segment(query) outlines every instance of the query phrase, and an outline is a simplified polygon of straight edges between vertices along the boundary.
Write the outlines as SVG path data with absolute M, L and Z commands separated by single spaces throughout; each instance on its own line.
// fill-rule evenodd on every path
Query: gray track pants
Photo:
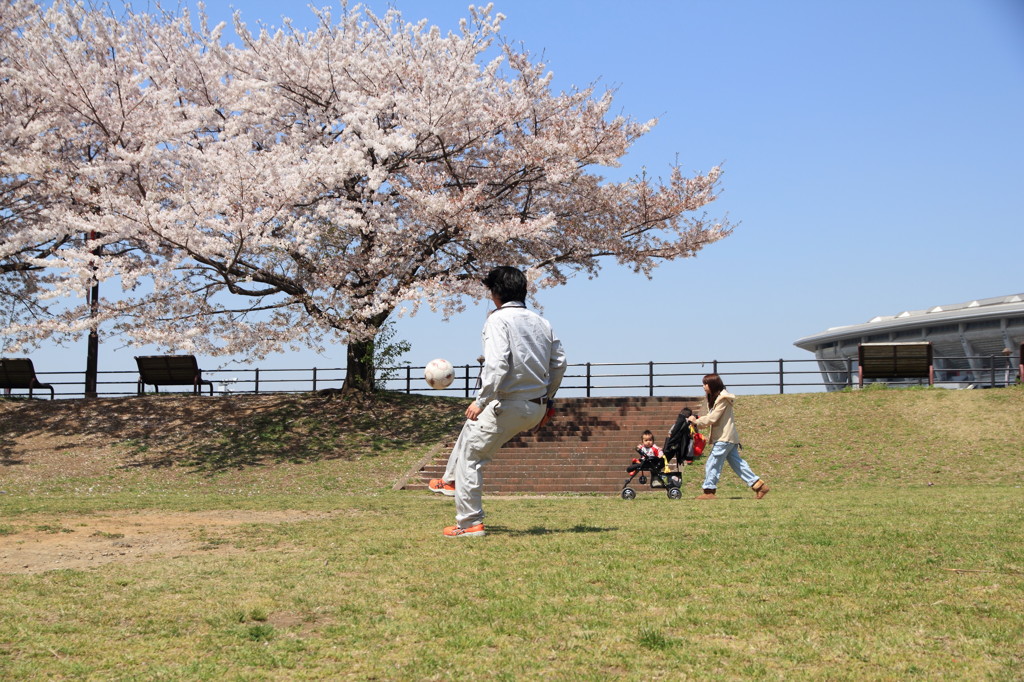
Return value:
M 466 528 L 482 522 L 484 517 L 482 506 L 482 469 L 500 447 L 517 434 L 538 424 L 545 412 L 545 406 L 528 401 L 518 400 L 497 400 L 488 404 L 476 421 L 466 421 L 448 460 L 444 480 L 455 482 L 456 523 L 459 527 Z

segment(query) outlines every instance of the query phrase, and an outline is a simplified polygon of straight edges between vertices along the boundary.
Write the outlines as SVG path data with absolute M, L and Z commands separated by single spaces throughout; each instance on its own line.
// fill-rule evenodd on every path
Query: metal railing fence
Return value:
M 611 397 L 701 395 L 701 380 L 708 372 L 721 374 L 730 391 L 741 394 L 758 394 L 839 390 L 856 385 L 856 359 L 830 360 L 829 370 L 824 375 L 818 359 L 765 360 L 610 363 L 590 363 L 570 364 L 559 392 L 561 397 Z M 221 395 L 238 394 L 300 393 L 343 386 L 345 368 L 316 368 L 275 369 L 242 367 L 204 370 L 203 377 L 214 382 L 214 392 Z M 939 384 L 953 388 L 998 387 L 1021 382 L 1020 370 L 1001 355 L 948 359 L 972 362 L 973 369 L 941 368 L 943 358 L 935 358 Z M 381 375 L 390 377 L 379 386 L 385 390 L 408 393 L 426 393 L 466 397 L 474 396 L 480 368 L 479 362 L 455 365 L 456 379 L 447 389 L 430 390 L 423 377 L 423 366 L 405 365 L 381 369 Z M 98 396 L 105 397 L 137 395 L 138 374 L 134 370 L 99 371 Z M 37 372 L 40 380 L 53 386 L 58 398 L 85 397 L 84 372 Z M 160 394 L 190 392 L 191 387 L 161 387 Z M 924 380 L 889 381 L 899 385 L 928 383 Z M 28 392 L 18 389 L 15 396 Z M 36 395 L 48 395 L 37 390 Z

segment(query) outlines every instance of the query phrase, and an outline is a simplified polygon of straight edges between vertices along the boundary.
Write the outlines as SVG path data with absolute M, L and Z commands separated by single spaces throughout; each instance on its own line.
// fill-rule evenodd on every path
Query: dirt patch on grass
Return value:
M 163 558 L 174 558 L 214 551 L 220 553 L 237 551 L 228 538 L 232 530 L 245 524 L 278 524 L 327 518 L 329 513 L 300 511 L 271 511 L 227 510 L 196 512 L 113 512 L 78 516 L 36 515 L 18 517 L 14 524 L 3 524 L 0 536 L 0 574 L 31 574 L 64 569 L 84 570 L 115 562 L 137 562 Z

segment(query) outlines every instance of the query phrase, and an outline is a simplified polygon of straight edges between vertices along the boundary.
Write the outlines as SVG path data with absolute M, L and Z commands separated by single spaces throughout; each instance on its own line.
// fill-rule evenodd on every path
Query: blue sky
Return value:
M 656 117 L 661 121 L 630 153 L 621 172 L 663 174 L 676 158 L 694 172 L 724 163 L 723 194 L 710 211 L 739 223 L 734 234 L 690 259 L 661 265 L 651 281 L 608 263 L 598 280 L 579 279 L 558 290 L 542 292 L 540 303 L 564 342 L 571 363 L 788 359 L 812 357 L 792 344 L 797 338 L 885 314 L 1024 291 L 1020 256 L 1024 250 L 1024 3 L 1019 0 L 672 0 L 517 0 L 494 4 L 506 17 L 503 33 L 546 59 L 558 89 L 593 83 L 617 89 L 617 108 L 640 120 Z M 398 321 L 398 337 L 413 344 L 404 359 L 417 366 L 439 356 L 463 365 L 479 355 L 479 333 L 487 308 L 481 303 L 448 323 L 428 313 Z M 248 23 L 279 24 L 283 11 L 301 26 L 314 20 L 304 7 L 263 0 L 206 1 L 213 19 L 227 19 L 236 7 Z M 408 21 L 425 17 L 445 30 L 455 28 L 468 2 L 400 0 L 394 3 Z M 85 363 L 85 341 L 70 350 L 47 347 L 32 354 L 40 371 L 82 371 Z M 343 346 L 323 357 L 292 352 L 258 363 L 265 367 L 344 367 Z M 130 370 L 139 351 L 103 337 L 100 370 Z M 370 1 L 367 5 L 381 12 L 388 4 Z

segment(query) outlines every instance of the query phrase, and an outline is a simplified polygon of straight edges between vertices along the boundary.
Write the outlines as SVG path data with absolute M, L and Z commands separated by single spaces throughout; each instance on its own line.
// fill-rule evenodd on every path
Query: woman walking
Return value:
M 703 417 L 690 416 L 689 421 L 699 428 L 710 427 L 710 433 L 707 440 L 713 445 L 706 459 L 703 493 L 695 499 L 708 500 L 715 499 L 718 484 L 724 464 L 727 460 L 733 470 L 755 493 L 757 499 L 763 498 L 769 491 L 769 487 L 755 474 L 739 453 L 741 446 L 734 420 L 733 404 L 736 397 L 727 391 L 723 382 L 718 374 L 713 373 L 703 376 L 703 387 L 707 397 L 707 412 Z

